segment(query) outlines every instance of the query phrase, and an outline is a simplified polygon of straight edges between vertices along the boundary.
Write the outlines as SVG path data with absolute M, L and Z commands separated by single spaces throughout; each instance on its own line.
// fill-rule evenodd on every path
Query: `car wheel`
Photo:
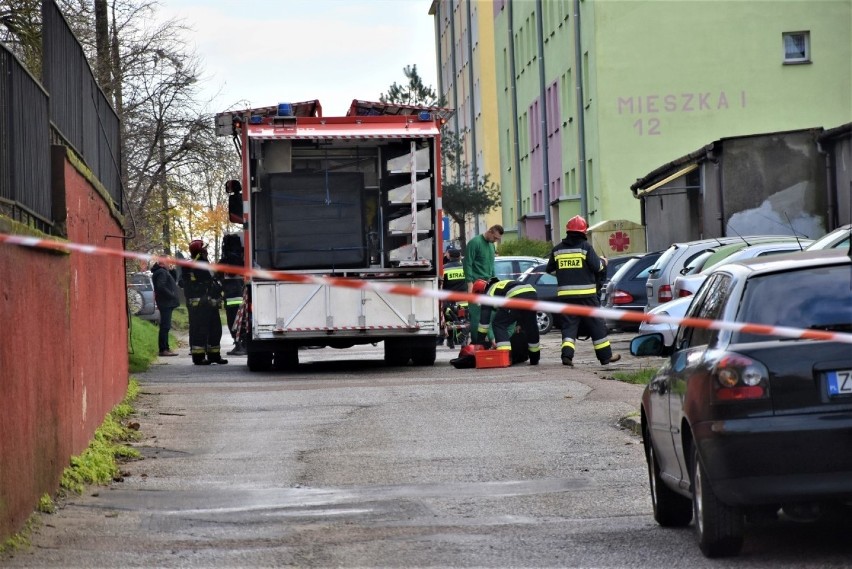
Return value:
M 706 472 L 698 454 L 697 448 L 693 448 L 692 459 L 692 489 L 695 526 L 700 549 L 705 556 L 711 558 L 738 555 L 742 547 L 744 530 L 744 516 L 741 509 L 725 504 L 714 493 L 707 477 Z
M 553 327 L 553 317 L 550 313 L 538 312 L 536 314 L 536 319 L 540 335 L 544 335 L 551 331 Z
M 651 495 L 655 520 L 663 527 L 685 527 L 691 522 L 693 515 L 693 506 L 690 499 L 677 493 L 666 485 L 661 478 L 659 465 L 653 445 L 646 427 L 643 434 L 646 446 L 646 454 Z

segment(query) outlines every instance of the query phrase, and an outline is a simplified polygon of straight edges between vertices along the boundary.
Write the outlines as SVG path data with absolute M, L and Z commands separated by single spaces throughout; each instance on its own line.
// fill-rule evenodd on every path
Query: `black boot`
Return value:
M 205 359 L 205 355 L 203 354 L 192 354 L 192 360 L 194 365 L 208 365 L 211 363 Z
M 540 357 L 540 352 L 530 352 L 529 355 L 529 364 L 535 366 L 539 365 Z
M 218 353 L 207 354 L 208 363 L 213 364 L 223 365 L 228 363 L 228 360 L 221 358 L 221 355 Z

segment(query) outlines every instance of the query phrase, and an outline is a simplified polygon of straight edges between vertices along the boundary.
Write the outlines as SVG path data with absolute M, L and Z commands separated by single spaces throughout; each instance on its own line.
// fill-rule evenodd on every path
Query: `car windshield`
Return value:
M 852 224 L 835 230 L 814 241 L 814 242 L 806 248 L 810 250 L 817 249 L 848 247 L 850 243 L 850 237 L 852 237 Z M 841 238 L 845 233 L 845 239 Z M 837 244 L 833 242 L 837 240 Z
M 758 276 L 748 280 L 736 321 L 808 329 L 848 332 L 852 330 L 852 273 L 846 264 Z M 733 342 L 755 342 L 777 337 L 737 332 L 732 337 Z
M 678 249 L 678 245 L 673 245 L 665 251 L 651 268 L 649 271 L 650 277 L 648 278 L 657 278 Z
M 629 260 L 621 265 L 618 269 L 614 274 L 610 280 L 615 281 L 620 281 L 624 279 L 626 275 L 630 272 L 632 268 L 639 260 L 639 258 L 635 258 Z

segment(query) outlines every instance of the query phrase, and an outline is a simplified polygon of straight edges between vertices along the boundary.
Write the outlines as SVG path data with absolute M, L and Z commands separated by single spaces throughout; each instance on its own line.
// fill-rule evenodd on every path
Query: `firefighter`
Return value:
M 600 301 L 596 282 L 606 270 L 606 260 L 598 256 L 587 240 L 586 232 L 589 226 L 584 218 L 578 215 L 570 219 L 566 225 L 566 237 L 554 247 L 550 254 L 546 270 L 550 274 L 555 273 L 557 280 L 557 300 L 564 303 L 590 307 L 600 307 Z M 617 361 L 622 357 L 618 354 L 613 355 L 604 320 L 600 318 L 562 314 L 562 333 L 561 358 L 563 365 L 573 366 L 576 340 L 581 323 L 590 334 L 597 359 L 604 365 Z
M 222 305 L 222 287 L 211 270 L 193 267 L 185 270 L 182 283 L 185 289 L 189 319 L 189 337 L 192 360 L 195 365 L 228 364 L 227 360 L 221 358 L 220 347 L 222 328 L 219 309 Z M 190 256 L 193 261 L 209 262 L 207 247 L 201 240 L 195 239 L 189 245 Z
M 464 292 L 468 291 L 463 265 L 461 261 L 461 251 L 451 246 L 446 253 L 447 260 L 444 264 L 441 289 L 446 290 Z M 451 334 L 457 335 L 452 338 L 448 338 L 448 345 L 451 349 L 455 344 L 463 344 L 457 336 L 463 336 L 453 326 L 457 326 L 466 313 L 468 305 L 467 301 L 441 301 L 443 324 L 442 328 L 448 337 Z M 443 336 L 439 340 L 439 346 L 443 341 Z
M 221 278 L 223 289 L 226 315 L 228 328 L 234 342 L 234 348 L 226 354 L 238 356 L 246 355 L 245 341 L 243 337 L 238 337 L 237 331 L 235 327 L 236 316 L 243 302 L 244 278 L 240 275 L 225 273 Z M 227 234 L 223 237 L 222 248 L 222 255 L 218 263 L 242 267 L 244 263 L 243 245 L 239 234 Z
M 485 339 L 489 332 L 489 327 L 493 328 L 493 334 L 497 350 L 512 350 L 511 338 L 515 331 L 515 322 L 521 327 L 527 339 L 530 365 L 538 365 L 540 358 L 540 352 L 539 333 L 535 311 L 531 310 L 512 309 L 504 307 L 497 308 L 492 322 L 491 313 L 494 307 L 487 305 L 481 305 L 481 313 L 478 328 L 479 338 Z M 479 278 L 473 283 L 472 292 L 476 294 L 486 294 L 490 296 L 518 299 L 533 300 L 538 300 L 535 288 L 530 285 L 513 280 L 499 280 L 495 278 L 489 282 Z

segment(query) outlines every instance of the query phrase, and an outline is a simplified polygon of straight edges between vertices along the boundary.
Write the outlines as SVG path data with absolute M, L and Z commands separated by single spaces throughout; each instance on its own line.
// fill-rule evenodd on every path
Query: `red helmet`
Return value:
M 488 282 L 483 279 L 478 279 L 473 283 L 472 292 L 476 294 L 480 294 L 484 293 L 487 287 Z
M 584 218 L 580 215 L 576 215 L 569 220 L 566 225 L 566 230 L 570 232 L 577 232 L 585 234 L 588 228 L 588 224 Z
M 206 246 L 202 240 L 197 239 L 190 241 L 189 247 L 189 251 L 191 256 L 193 257 L 200 253 Z

